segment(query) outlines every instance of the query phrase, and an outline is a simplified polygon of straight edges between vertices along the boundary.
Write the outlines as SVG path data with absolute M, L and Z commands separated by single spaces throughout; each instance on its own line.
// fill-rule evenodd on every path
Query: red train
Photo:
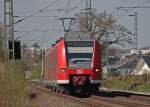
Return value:
M 44 62 L 43 79 L 44 83 L 47 87 L 51 87 L 54 91 L 66 91 L 72 94 L 78 93 L 81 94 L 89 94 L 93 91 L 98 91 L 102 78 L 101 59 L 101 47 L 100 43 L 96 40 L 79 40 L 81 39 L 75 40 L 66 40 L 62 38 L 53 46 L 52 46 L 51 50 L 47 51 L 44 56 Z

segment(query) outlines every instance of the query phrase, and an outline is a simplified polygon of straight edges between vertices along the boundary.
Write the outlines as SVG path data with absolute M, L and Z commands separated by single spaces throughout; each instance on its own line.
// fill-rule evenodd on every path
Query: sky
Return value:
M 29 46 L 37 42 L 39 44 L 43 46 L 41 47 L 50 47 L 58 38 L 63 36 L 64 33 L 62 24 L 59 18 L 66 17 L 74 17 L 76 13 L 77 14 L 81 12 L 85 9 L 86 0 L 13 0 L 14 2 L 14 20 L 15 22 L 27 16 L 29 16 L 34 13 L 37 13 L 32 16 L 33 17 L 28 17 L 24 20 L 16 24 L 15 25 L 15 38 L 18 38 Z M 150 8 L 127 9 L 121 9 L 117 10 L 117 7 L 128 7 L 133 6 L 150 7 L 150 0 L 91 0 L 92 2 L 92 8 L 96 9 L 96 12 L 103 12 L 104 10 L 108 13 L 112 14 L 117 20 L 117 24 L 121 24 L 124 26 L 132 32 L 134 32 L 134 17 L 129 16 L 129 15 L 133 15 L 136 11 L 139 15 L 137 16 L 138 20 L 138 48 L 140 48 L 146 46 L 150 46 L 150 41 L 149 43 L 150 37 L 150 26 L 149 28 L 150 23 L 149 18 L 150 20 Z M 4 23 L 3 22 L 4 13 L 3 12 L 3 1 L 5 0 L 0 0 L 0 22 Z M 41 11 L 37 11 L 41 9 L 43 10 Z M 45 7 L 44 9 L 42 8 Z

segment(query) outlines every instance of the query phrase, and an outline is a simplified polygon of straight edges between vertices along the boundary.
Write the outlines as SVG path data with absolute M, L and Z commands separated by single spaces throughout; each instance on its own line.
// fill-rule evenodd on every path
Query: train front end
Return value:
M 98 91 L 99 87 L 101 83 L 102 78 L 101 61 L 101 46 L 97 40 L 92 40 L 90 41 L 65 41 L 66 54 L 67 62 L 67 68 L 63 70 L 65 70 L 68 76 L 67 77 L 69 81 L 69 86 L 68 88 L 70 93 L 75 93 L 84 94 L 88 93 L 88 94 L 93 91 Z

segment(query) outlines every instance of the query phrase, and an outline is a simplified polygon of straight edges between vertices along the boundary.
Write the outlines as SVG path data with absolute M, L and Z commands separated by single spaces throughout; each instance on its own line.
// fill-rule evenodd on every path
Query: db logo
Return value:
M 83 69 L 77 69 L 77 74 L 83 74 Z

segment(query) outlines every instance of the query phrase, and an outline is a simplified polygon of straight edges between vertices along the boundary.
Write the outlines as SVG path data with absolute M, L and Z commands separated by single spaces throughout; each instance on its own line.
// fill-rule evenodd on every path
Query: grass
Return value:
M 23 71 L 22 73 L 21 66 L 20 62 L 15 62 L 14 64 L 10 64 L 8 70 L 8 72 L 6 72 L 5 65 L 2 63 L 0 63 L 0 85 L 1 83 L 0 92 L 0 107 L 38 107 L 38 106 L 32 103 L 33 104 L 28 103 L 31 101 L 29 101 L 29 97 L 27 93 L 27 82 L 24 78 Z
M 133 91 L 146 92 L 150 92 L 150 84 L 143 84 L 141 85 L 140 85 L 134 88 Z
M 146 92 L 150 92 L 150 84 L 147 82 L 148 80 L 146 75 L 142 75 L 144 76 L 129 76 L 123 77 L 119 76 L 121 77 L 116 77 L 112 79 L 108 80 L 105 80 L 103 84 L 103 88 L 104 87 L 111 89 L 120 90 L 135 91 Z
M 0 41 L 0 107 L 39 107 L 38 105 L 34 103 L 30 103 L 30 96 L 28 94 L 28 89 L 27 91 L 28 86 L 27 82 L 24 78 L 24 74 L 22 68 L 22 62 L 20 61 L 16 61 L 13 63 L 11 63 L 7 64 L 7 68 L 6 68 L 4 56 L 4 51 L 2 47 L 2 41 Z
M 42 68 L 41 62 L 39 61 L 35 67 L 33 69 L 30 79 L 40 79 Z

